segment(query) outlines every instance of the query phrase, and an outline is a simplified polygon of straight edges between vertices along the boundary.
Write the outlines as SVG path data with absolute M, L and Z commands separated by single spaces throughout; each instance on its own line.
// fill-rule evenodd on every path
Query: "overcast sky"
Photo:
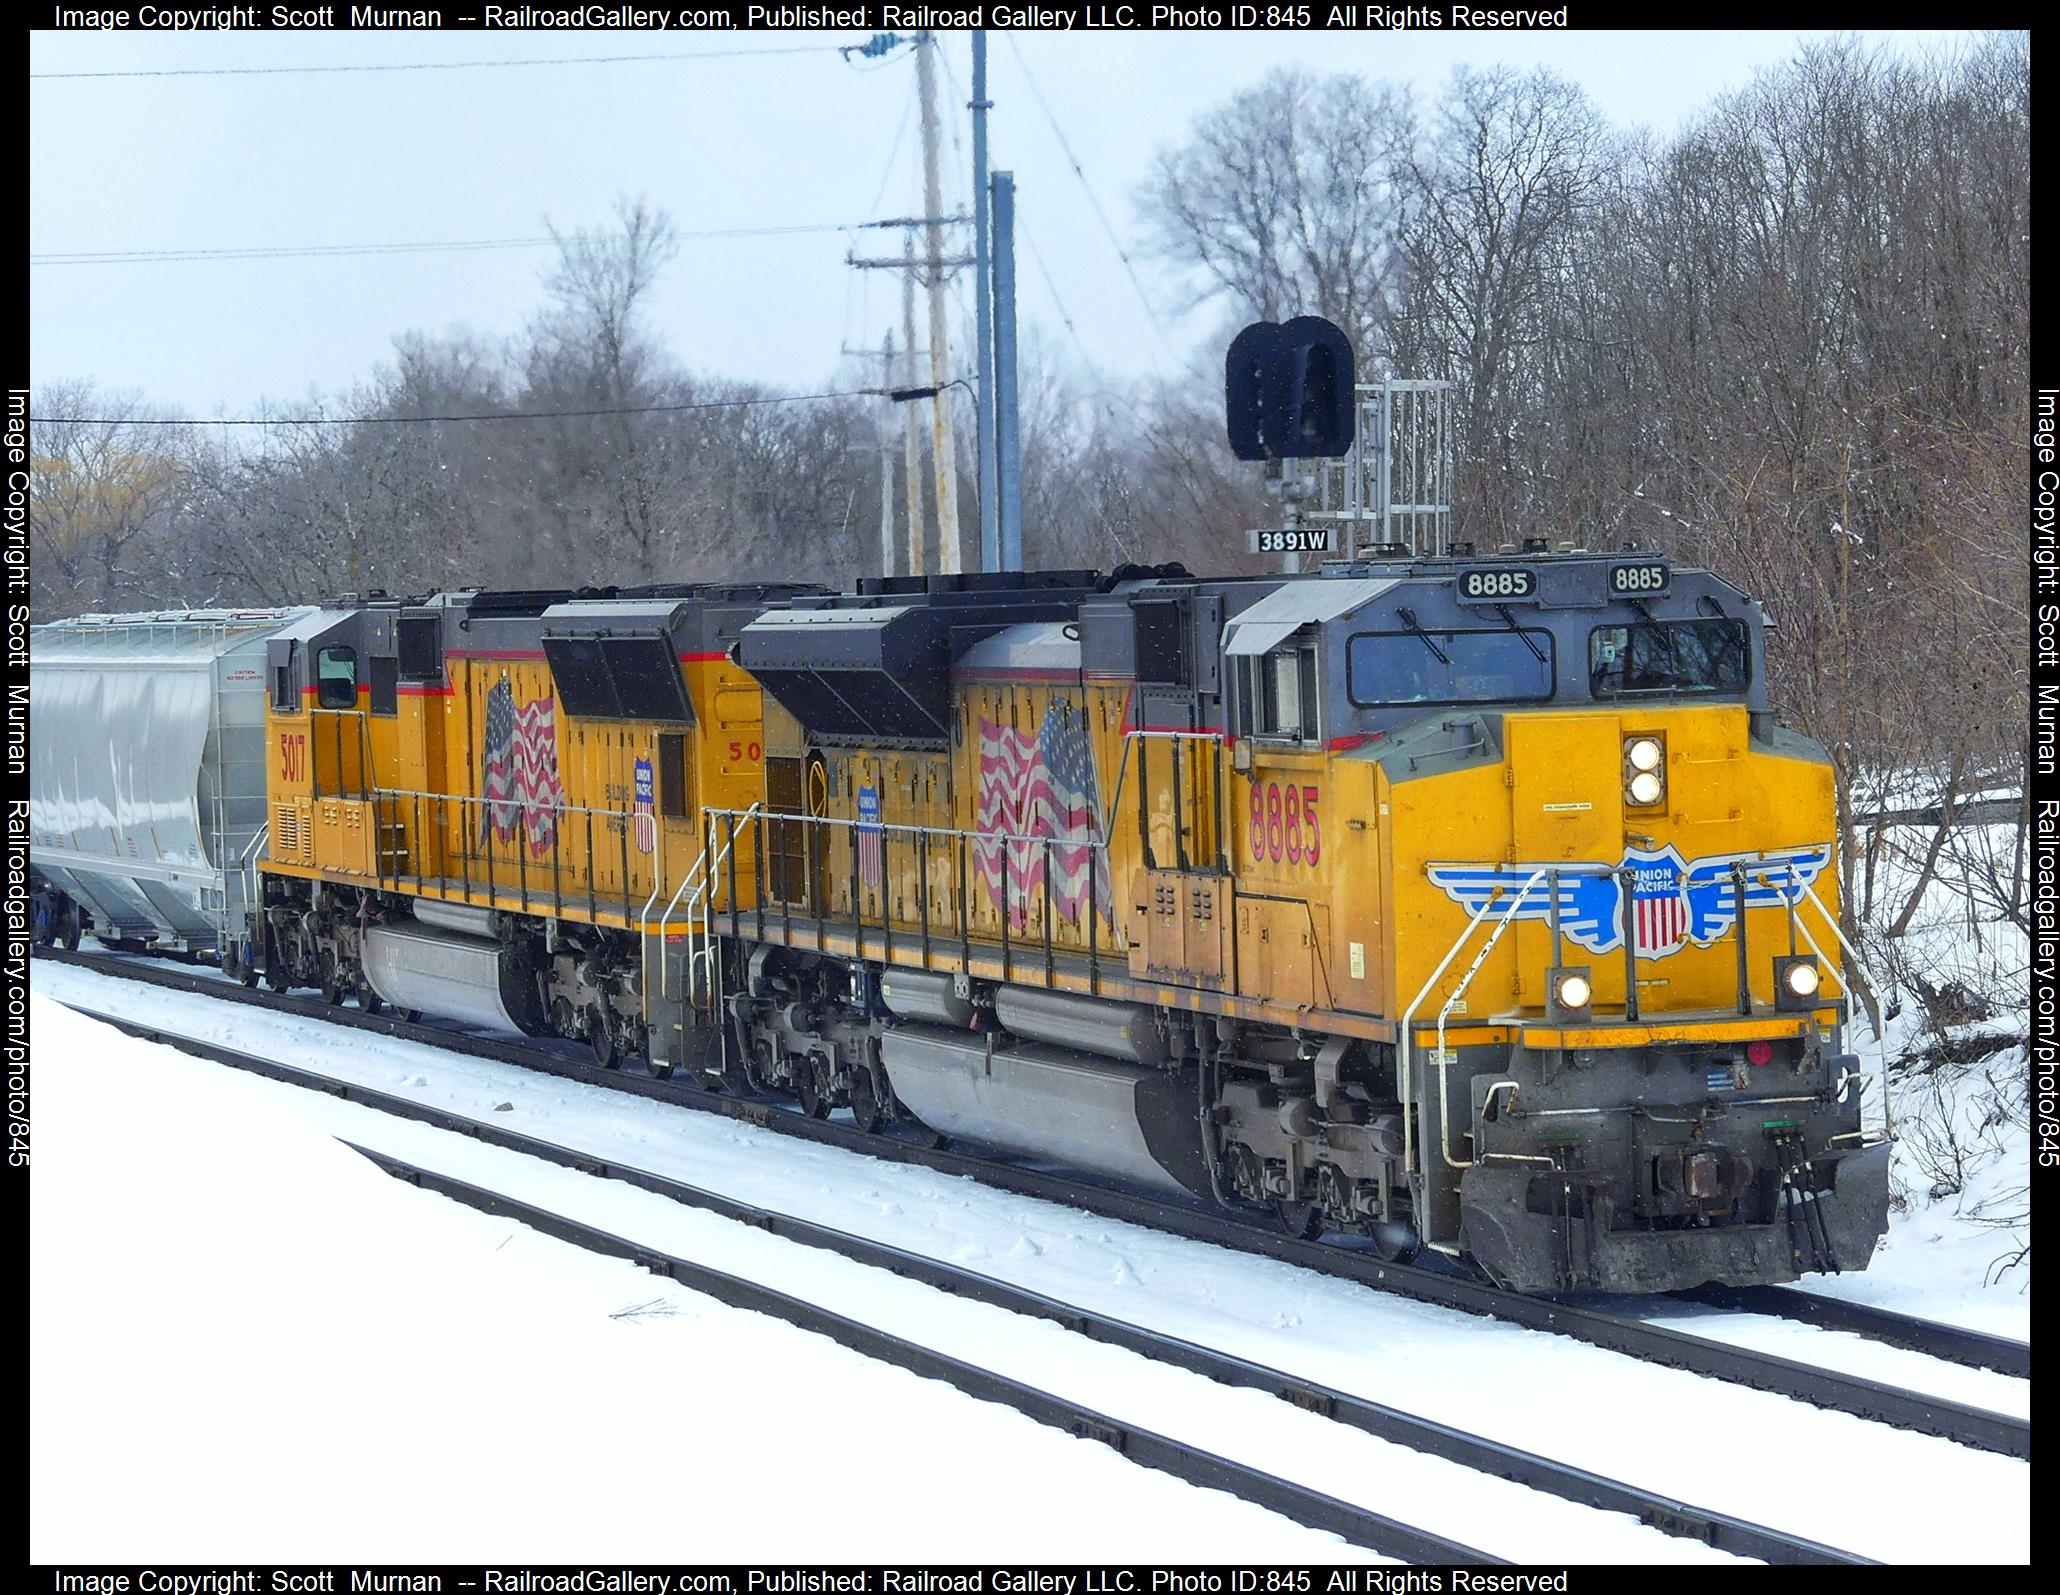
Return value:
M 541 237 L 545 227 L 604 224 L 617 194 L 640 194 L 668 210 L 683 233 L 854 222 L 921 211 L 911 52 L 854 66 L 834 52 L 858 34 L 32 34 L 32 74 L 522 60 L 639 52 L 704 58 L 470 69 L 31 81 L 31 254 L 461 242 Z M 1544 65 L 1578 80 L 1613 121 L 1669 132 L 1710 98 L 1791 57 L 1808 34 L 1746 31 L 1497 35 L 991 34 L 992 164 L 1018 177 L 1022 316 L 1066 348 L 1061 302 L 1097 363 L 1117 376 L 1169 370 L 1221 325 L 1217 313 L 1184 316 L 1176 285 L 1142 258 L 1132 198 L 1155 150 L 1184 136 L 1193 119 L 1282 64 L 1406 81 L 1429 97 L 1457 63 Z M 31 267 L 32 380 L 88 378 L 197 416 L 249 413 L 258 402 L 336 392 L 373 370 L 402 329 L 509 334 L 538 307 L 547 246 L 459 252 Z M 848 269 L 846 252 L 899 253 L 898 234 L 824 232 L 685 240 L 654 301 L 653 330 L 692 369 L 804 388 L 832 378 L 842 344 L 873 344 L 900 315 L 893 275 Z M 970 204 L 969 39 L 946 35 L 947 200 Z M 1097 201 L 1143 273 L 1159 332 L 1095 212 Z M 1872 34 L 1903 51 L 1951 48 L 1959 34 Z M 1087 186 L 1072 172 L 1032 82 L 1081 161 Z

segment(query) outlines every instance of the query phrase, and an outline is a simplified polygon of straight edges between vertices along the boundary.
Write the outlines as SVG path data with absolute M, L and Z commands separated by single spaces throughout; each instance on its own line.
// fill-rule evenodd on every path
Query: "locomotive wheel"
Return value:
M 82 925 L 79 911 L 75 905 L 66 909 L 61 939 L 67 951 L 77 952 L 82 935 Z
M 870 1070 L 861 1067 L 854 1071 L 850 1088 L 850 1104 L 856 1126 L 865 1134 L 878 1134 L 884 1126 L 885 1118 L 884 1110 L 876 1094 Z
M 320 990 L 325 1003 L 331 1006 L 340 1006 L 344 1001 L 346 990 L 333 955 L 325 950 L 322 954 L 319 967 L 320 973 Z
M 562 996 L 553 999 L 550 1010 L 550 1022 L 552 1030 L 559 1036 L 568 1039 L 576 1039 L 577 1033 L 574 1010 L 566 998 Z
M 596 1004 L 587 1009 L 588 1039 L 596 1065 L 604 1069 L 615 1069 L 619 1060 L 614 1034 L 605 1010 Z
M 381 1012 L 384 1006 L 383 1000 L 372 986 L 368 979 L 361 974 L 356 985 L 355 992 L 357 1003 L 361 1011 L 369 1015 L 375 1015 Z
M 1287 1233 L 1296 1239 L 1313 1240 L 1322 1233 L 1324 1226 L 1323 1210 L 1320 1203 L 1294 1201 L 1279 1197 L 1274 1203 L 1276 1214 Z
M 237 974 L 241 982 L 246 988 L 253 989 L 259 984 L 260 973 L 254 961 L 252 948 L 246 946 L 240 949 L 237 956 Z
M 793 1067 L 793 1080 L 797 1096 L 804 1113 L 812 1119 L 828 1119 L 830 1112 L 830 1100 L 818 1071 L 818 1062 L 812 1055 L 796 1058 Z

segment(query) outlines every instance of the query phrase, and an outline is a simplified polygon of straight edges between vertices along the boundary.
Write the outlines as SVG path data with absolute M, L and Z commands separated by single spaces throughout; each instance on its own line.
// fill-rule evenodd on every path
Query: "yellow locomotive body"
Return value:
M 412 605 L 378 601 L 314 612 L 269 640 L 267 738 L 270 835 L 260 871 L 269 883 L 264 916 L 242 966 L 279 984 L 314 983 L 338 1001 L 344 993 L 535 1032 L 551 1030 L 589 1040 L 606 1061 L 643 1051 L 645 944 L 679 936 L 695 906 L 679 888 L 700 852 L 705 807 L 749 806 L 762 788 L 762 694 L 726 655 L 737 626 L 784 588 L 661 588 L 633 597 L 463 592 Z
M 759 834 L 773 870 L 736 914 L 716 895 L 716 929 L 757 952 L 728 1007 L 753 1034 L 750 1080 L 821 1104 L 890 1098 L 937 1130 L 1278 1208 L 1294 1228 L 1331 1225 L 1472 1255 L 1509 1284 L 1640 1289 L 1862 1262 L 1881 1226 L 1886 1151 L 1860 1131 L 1857 1061 L 1842 1052 L 1832 776 L 1819 749 L 1774 727 L 1761 695 L 1758 617 L 1739 593 L 1697 572 L 1631 606 L 1607 601 L 1608 559 L 1542 561 L 1527 614 L 1459 601 L 1467 563 L 1447 561 L 1278 582 L 1143 581 L 1105 591 L 895 591 L 785 605 L 745 628 L 739 654 L 769 691 L 767 807 L 717 824 Z M 1671 681 L 1647 638 L 1724 657 Z M 1173 1144 L 1172 1103 L 1199 1104 L 1197 1145 Z M 1416 649 L 1444 687 L 1422 687 Z
M 1757 609 L 1721 580 L 1642 557 L 1573 556 L 1506 562 L 1389 559 L 1301 577 L 1202 581 L 1174 571 L 880 580 L 849 596 L 790 589 L 676 588 L 621 595 L 471 593 L 312 611 L 269 640 L 269 849 L 251 865 L 259 910 L 228 962 L 254 977 L 587 1042 L 604 1065 L 635 1057 L 881 1128 L 894 1121 L 1229 1204 L 1269 1205 L 1298 1233 L 1330 1227 L 1469 1258 L 1511 1287 L 1647 1290 L 1862 1264 L 1885 1221 L 1886 1147 L 1861 1129 L 1862 1069 L 1846 1051 L 1829 763 L 1772 721 Z

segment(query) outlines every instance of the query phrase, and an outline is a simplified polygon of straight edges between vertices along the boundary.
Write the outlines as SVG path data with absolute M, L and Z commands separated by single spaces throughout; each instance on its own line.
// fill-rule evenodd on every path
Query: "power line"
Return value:
M 1134 265 L 1085 174 L 1080 162 L 1012 34 L 1007 34 L 1007 39 L 1034 97 L 1044 113 L 1062 151 L 1127 274 L 1135 292 L 1167 354 L 1179 363 L 1180 357 L 1174 348 L 1165 326 Z
M 802 394 L 753 396 L 733 399 L 611 408 L 417 416 L 370 416 L 190 419 L 50 416 L 31 415 L 28 419 L 45 425 L 183 427 L 427 424 L 519 421 L 693 412 L 879 395 L 880 389 L 834 390 Z
M 475 60 L 448 62 L 372 63 L 341 65 L 301 65 L 280 67 L 134 70 L 91 72 L 30 73 L 31 80 L 64 80 L 259 75 L 276 75 L 455 70 L 599 64 L 615 64 L 821 53 L 836 50 L 837 46 L 821 45 L 663 53 L 649 53 L 557 58 Z
M 1018 221 L 1017 236 L 1027 246 L 1041 278 L 1062 321 L 1090 370 L 1094 369 L 1094 360 L 1059 292 L 1054 279 L 1036 243 L 1035 235 Z
M 290 258 L 319 258 L 443 252 L 473 252 L 549 246 L 558 242 L 551 236 L 496 239 L 296 246 L 244 246 L 229 248 L 158 249 L 118 251 L 68 251 L 31 255 L 30 265 L 89 265 Z M 676 234 L 683 242 L 814 233 L 848 232 L 864 223 L 820 223 L 690 231 Z

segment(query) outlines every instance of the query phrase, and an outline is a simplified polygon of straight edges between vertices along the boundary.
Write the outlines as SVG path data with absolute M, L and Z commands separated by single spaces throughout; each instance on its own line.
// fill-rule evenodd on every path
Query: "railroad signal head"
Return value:
M 1234 455 L 1246 460 L 1343 456 L 1351 448 L 1355 431 L 1355 360 L 1349 340 L 1335 325 L 1320 317 L 1302 316 L 1283 323 L 1256 322 L 1234 337 L 1226 355 L 1225 384 L 1226 433 Z

